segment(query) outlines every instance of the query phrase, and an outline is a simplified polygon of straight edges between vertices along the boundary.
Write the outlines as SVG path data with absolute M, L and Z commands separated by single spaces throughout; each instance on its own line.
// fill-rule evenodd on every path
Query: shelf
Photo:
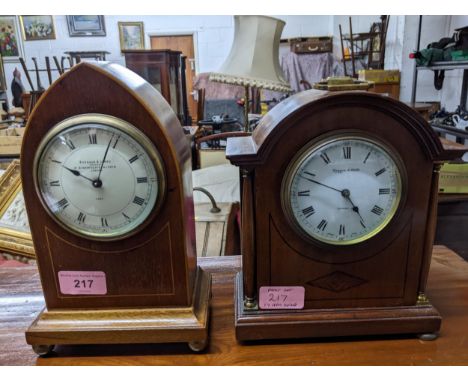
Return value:
M 440 124 L 434 123 L 430 123 L 431 127 L 436 130 L 439 131 L 447 133 L 453 133 L 453 135 L 458 135 L 467 139 L 468 139 L 468 131 L 464 131 L 460 129 L 451 126 Z
M 468 61 L 441 61 L 437 62 L 433 62 L 430 66 L 417 66 L 416 69 L 419 70 L 448 70 L 459 69 L 463 69 L 467 70 L 468 68 Z

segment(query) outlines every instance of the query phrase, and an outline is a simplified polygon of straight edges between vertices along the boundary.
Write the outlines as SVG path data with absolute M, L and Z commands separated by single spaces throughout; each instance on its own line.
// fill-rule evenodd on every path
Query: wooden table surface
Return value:
M 468 264 L 453 252 L 444 247 L 435 246 L 427 293 L 432 303 L 437 307 L 443 318 L 440 337 L 434 341 L 424 342 L 413 336 L 388 336 L 335 339 L 319 339 L 276 341 L 265 341 L 241 345 L 236 342 L 234 331 L 233 291 L 234 277 L 240 266 L 240 258 L 236 256 L 199 259 L 199 264 L 206 270 L 212 273 L 213 284 L 212 311 L 209 346 L 203 354 L 193 354 L 185 344 L 63 346 L 56 349 L 56 354 L 48 358 L 38 358 L 25 342 L 24 332 L 44 305 L 37 270 L 32 266 L 17 268 L 0 268 L 0 365 L 294 365 L 468 365 Z

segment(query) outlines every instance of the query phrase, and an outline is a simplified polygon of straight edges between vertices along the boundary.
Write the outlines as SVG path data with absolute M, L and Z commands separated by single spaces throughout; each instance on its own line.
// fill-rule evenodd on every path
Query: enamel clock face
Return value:
M 159 205 L 164 192 L 164 176 L 160 156 L 152 143 L 142 133 L 129 123 L 111 116 L 89 114 L 70 118 L 53 127 L 42 141 L 35 159 L 35 182 L 42 201 L 51 216 L 67 229 L 82 236 L 100 239 L 115 239 L 127 236 L 140 228 Z
M 282 197 L 283 207 L 289 219 L 302 236 L 335 245 L 348 245 L 362 242 L 376 235 L 390 222 L 398 207 L 402 194 L 402 174 L 400 162 L 392 152 L 381 143 L 372 139 L 351 135 L 332 138 L 307 146 L 291 163 L 286 173 L 282 188 Z

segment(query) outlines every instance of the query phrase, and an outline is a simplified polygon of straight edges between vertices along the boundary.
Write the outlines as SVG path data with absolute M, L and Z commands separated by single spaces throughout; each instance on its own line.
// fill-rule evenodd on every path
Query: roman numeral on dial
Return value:
M 383 168 L 381 169 L 375 173 L 375 176 L 378 176 L 382 174 L 386 171 L 386 168 Z
M 81 212 L 80 212 L 77 218 L 77 221 L 81 224 L 85 222 L 86 216 L 86 215 Z
M 67 199 L 65 198 L 62 199 L 56 203 L 56 208 L 64 210 L 67 206 L 68 208 L 69 203 Z
M 146 183 L 148 182 L 148 178 L 146 177 L 137 177 L 137 183 Z
M 380 216 L 384 210 L 380 207 L 376 205 L 375 204 L 371 211 L 373 213 Z
M 133 156 L 133 157 L 129 159 L 129 163 L 132 163 L 136 161 L 136 159 L 137 161 L 139 157 L 140 156 L 137 155 Z
M 298 192 L 298 196 L 310 196 L 310 190 L 303 190 L 305 191 L 300 191 Z
M 345 235 L 345 226 L 342 224 L 340 224 L 339 231 L 339 235 Z
M 379 191 L 379 195 L 385 195 L 390 194 L 390 188 L 380 188 Z
M 345 159 L 351 159 L 351 148 L 350 146 L 346 146 L 344 147 L 343 148 L 343 155 Z
M 322 231 L 324 231 L 328 223 L 325 219 L 322 219 L 320 223 L 316 227 Z
M 116 139 L 114 144 L 113 147 L 112 145 L 113 149 L 115 149 L 120 138 L 120 134 Z
M 101 217 L 101 223 L 102 227 L 109 227 L 107 219 L 103 217 Z
M 365 164 L 371 154 L 371 151 L 369 151 L 365 158 L 363 162 Z
M 70 139 L 66 138 L 65 137 L 65 141 L 66 145 L 71 149 L 69 150 L 74 150 L 76 148 L 72 141 Z
M 313 207 L 314 206 L 310 206 L 302 210 L 302 212 L 305 216 L 307 218 L 311 216 L 315 213 L 315 211 Z
M 97 138 L 96 133 L 90 133 L 89 136 L 89 143 L 92 144 L 97 144 Z
M 320 156 L 326 164 L 329 164 L 331 161 L 326 152 L 324 152 L 320 154 Z
M 52 181 L 48 184 L 51 186 L 60 186 L 60 182 L 57 180 L 53 181 Z
M 137 204 L 141 206 L 144 202 L 145 200 L 143 198 L 136 196 L 135 196 L 133 200 L 133 203 Z

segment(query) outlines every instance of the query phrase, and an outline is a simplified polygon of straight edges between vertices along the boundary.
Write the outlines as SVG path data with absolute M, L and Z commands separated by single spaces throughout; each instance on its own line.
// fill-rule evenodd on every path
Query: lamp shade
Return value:
M 279 47 L 281 34 L 285 24 L 282 20 L 266 16 L 254 16 L 245 15 L 241 16 L 234 16 L 235 26 L 235 32 L 233 44 L 230 53 L 218 72 L 212 73 L 209 80 L 225 83 L 243 86 L 248 86 L 268 89 L 276 91 L 286 92 L 290 92 L 291 88 L 289 84 L 284 78 L 279 62 Z

